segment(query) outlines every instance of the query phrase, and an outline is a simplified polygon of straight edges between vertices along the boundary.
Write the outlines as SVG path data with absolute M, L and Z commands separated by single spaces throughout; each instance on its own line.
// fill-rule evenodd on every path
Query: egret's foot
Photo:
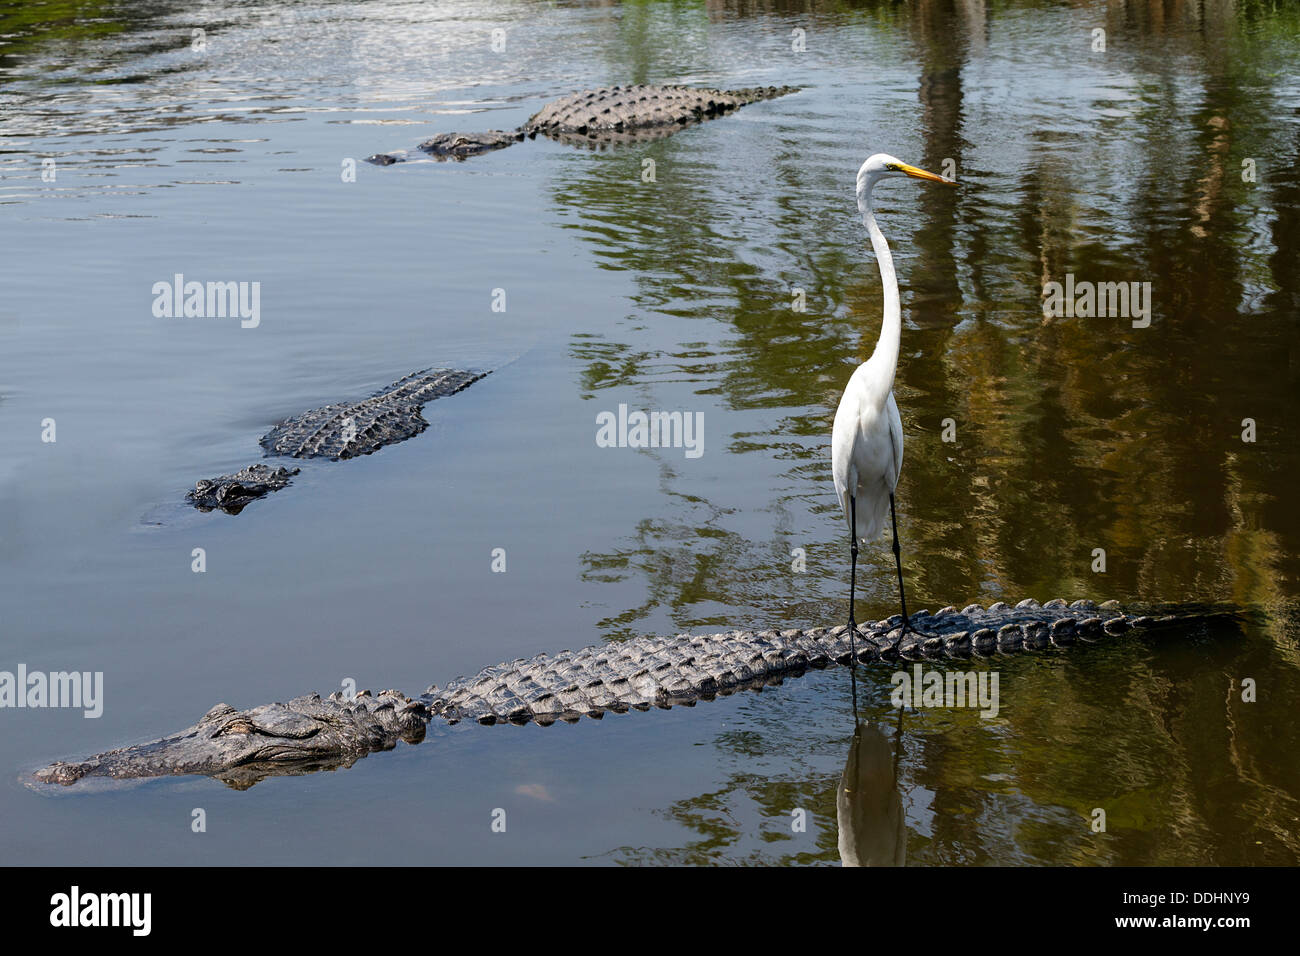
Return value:
M 851 616 L 847 624 L 848 632 L 845 636 L 852 635 L 853 646 L 854 652 L 849 663 L 854 666 L 860 662 L 858 657 L 862 652 L 864 648 L 869 641 L 865 634 L 861 631 L 860 627 Z
M 902 636 L 904 637 L 911 636 L 915 639 L 922 640 L 937 636 L 936 635 L 917 630 L 908 623 L 901 628 Z
M 904 649 L 910 649 L 919 654 L 923 643 L 940 636 L 918 630 L 909 623 L 905 622 L 900 626 L 896 627 L 887 634 L 893 650 L 901 654 Z

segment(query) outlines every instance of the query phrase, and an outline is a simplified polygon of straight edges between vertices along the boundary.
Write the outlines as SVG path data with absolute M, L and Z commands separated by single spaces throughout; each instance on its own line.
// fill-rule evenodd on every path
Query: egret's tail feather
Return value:
M 878 538 L 885 527 L 888 510 L 888 497 L 883 502 L 861 495 L 856 498 L 856 529 L 851 529 L 856 535 L 860 543 L 866 544 Z M 845 513 L 847 523 L 849 512 L 846 496 Z

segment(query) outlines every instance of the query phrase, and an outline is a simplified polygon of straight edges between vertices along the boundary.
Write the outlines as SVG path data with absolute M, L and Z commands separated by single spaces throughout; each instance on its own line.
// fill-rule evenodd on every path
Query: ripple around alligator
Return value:
M 428 402 L 460 392 L 488 373 L 442 369 L 429 369 L 411 374 L 361 400 L 326 405 L 279 422 L 259 441 L 269 457 L 348 459 L 372 454 L 385 446 L 405 441 L 423 432 L 429 425 L 420 412 Z M 288 486 L 301 469 L 253 464 L 230 474 L 199 480 L 186 497 L 201 511 L 219 510 L 238 516 L 249 503 Z
M 540 134 L 569 145 L 594 148 L 645 143 L 670 136 L 688 126 L 721 117 L 750 104 L 796 92 L 793 87 L 771 87 L 725 90 L 675 85 L 634 85 L 606 87 L 573 93 L 550 102 L 514 131 L 447 132 L 438 134 L 416 147 L 424 154 L 438 160 L 460 160 L 504 148 Z M 382 167 L 407 160 L 406 150 L 372 155 L 366 161 Z

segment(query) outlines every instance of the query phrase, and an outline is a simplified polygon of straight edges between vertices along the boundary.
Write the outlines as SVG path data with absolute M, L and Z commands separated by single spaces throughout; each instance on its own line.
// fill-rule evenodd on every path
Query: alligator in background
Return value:
M 281 421 L 259 440 L 268 457 L 348 459 L 373 453 L 382 447 L 404 441 L 424 431 L 429 425 L 420 413 L 426 403 L 463 390 L 488 373 L 445 369 L 428 369 L 405 377 L 361 401 L 333 403 Z M 254 464 L 231 474 L 200 480 L 186 496 L 202 511 L 222 510 L 234 516 L 252 501 L 285 487 L 300 470 Z
M 223 703 L 212 708 L 195 725 L 168 737 L 70 762 L 59 761 L 34 773 L 35 782 L 69 785 L 85 777 L 140 778 L 189 774 L 211 775 L 240 790 L 268 777 L 349 766 L 366 753 L 393 748 L 399 739 L 419 744 L 431 720 L 542 724 L 696 702 L 781 681 L 833 663 L 848 664 L 852 660 L 847 627 L 824 628 L 638 639 L 497 665 L 412 698 L 392 689 L 347 699 L 337 692 L 324 699 L 315 694 L 241 711 Z M 1099 606 L 1087 601 L 1039 603 L 1028 599 L 1012 607 L 1002 603 L 913 614 L 910 623 L 924 634 L 901 633 L 901 616 L 859 626 L 855 649 L 860 663 L 982 657 L 1101 641 L 1134 630 L 1188 633 L 1238 621 L 1237 611 L 1223 607 L 1196 605 L 1153 607 L 1144 613 L 1124 612 L 1113 601 Z
M 540 134 L 570 145 L 598 147 L 652 140 L 670 135 L 687 126 L 730 113 L 746 105 L 797 91 L 791 87 L 765 87 L 734 90 L 705 89 L 683 86 L 636 85 L 606 87 L 574 93 L 551 102 L 514 131 L 489 130 L 475 133 L 448 132 L 437 135 L 417 147 L 432 158 L 457 160 L 506 147 Z M 367 162 L 387 166 L 407 159 L 405 150 L 368 157 Z

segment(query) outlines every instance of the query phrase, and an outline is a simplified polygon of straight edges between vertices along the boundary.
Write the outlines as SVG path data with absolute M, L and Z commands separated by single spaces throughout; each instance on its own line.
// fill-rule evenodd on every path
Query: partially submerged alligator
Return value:
M 472 133 L 444 132 L 420 144 L 418 149 L 436 159 L 461 159 L 506 147 L 540 134 L 569 145 L 602 146 L 645 141 L 668 136 L 684 127 L 733 112 L 743 106 L 795 92 L 793 87 L 764 87 L 733 90 L 704 89 L 684 86 L 635 85 L 606 87 L 574 93 L 552 101 L 514 131 L 490 130 Z M 368 157 L 367 162 L 387 166 L 407 159 L 405 150 Z
M 315 694 L 240 711 L 222 702 L 211 709 L 195 725 L 168 737 L 70 762 L 59 761 L 34 773 L 36 782 L 69 785 L 85 777 L 138 778 L 190 774 L 212 775 L 236 789 L 246 788 L 266 777 L 348 766 L 367 753 L 393 748 L 398 740 L 420 743 L 431 720 L 542 724 L 695 702 L 779 682 L 812 668 L 851 663 L 850 634 L 841 627 L 640 639 L 496 665 L 411 699 L 395 689 L 346 699 L 338 691 L 324 699 Z M 1012 607 L 1002 603 L 913 614 L 911 624 L 925 634 L 902 634 L 900 616 L 859 626 L 855 648 L 859 662 L 966 658 L 1095 642 L 1133 630 L 1189 630 L 1238 619 L 1233 610 L 1201 605 L 1152 608 L 1145 613 L 1120 610 L 1114 603 L 1026 601 Z
M 361 401 L 335 403 L 308 411 L 278 423 L 259 441 L 269 457 L 348 459 L 372 453 L 384 446 L 404 441 L 424 431 L 429 425 L 420 413 L 426 403 L 459 392 L 488 373 L 445 369 L 428 369 L 407 376 Z M 200 480 L 187 496 L 201 511 L 221 510 L 236 515 L 250 502 L 287 486 L 299 470 L 255 464 L 231 474 Z

